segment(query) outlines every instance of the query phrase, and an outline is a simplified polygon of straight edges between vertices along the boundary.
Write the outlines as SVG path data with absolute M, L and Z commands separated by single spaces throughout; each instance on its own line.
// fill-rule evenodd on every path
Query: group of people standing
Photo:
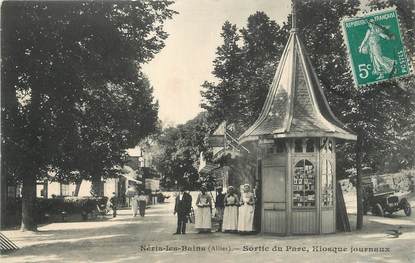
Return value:
M 249 233 L 254 231 L 254 212 L 255 198 L 253 193 L 252 193 L 249 185 L 245 184 L 242 191 L 240 199 L 233 187 L 229 187 L 228 193 L 225 197 L 224 202 L 225 210 L 224 208 L 223 224 L 222 229 L 225 233 L 226 231 L 233 232 Z
M 147 197 L 143 191 L 138 192 L 140 193 L 136 192 L 131 200 L 131 206 L 133 218 L 134 217 L 138 216 L 137 215 L 138 210 L 142 218 L 143 217 L 145 216 L 145 211 L 147 203 Z M 112 211 L 113 217 L 114 219 L 117 215 L 118 199 L 116 192 L 112 192 L 112 197 L 108 200 L 107 207 L 109 206 L 109 207 Z
M 255 198 L 248 183 L 243 186 L 243 190 L 240 196 L 240 198 L 233 186 L 230 186 L 226 195 L 223 195 L 221 187 L 217 190 L 218 192 L 215 204 L 217 216 L 220 224 L 218 231 L 229 232 L 250 233 L 254 231 L 254 212 Z
M 254 232 L 255 196 L 252 192 L 249 184 L 244 184 L 242 192 L 239 196 L 237 192 L 232 186 L 228 187 L 228 190 L 226 194 L 222 193 L 223 188 L 218 188 L 215 203 L 216 212 L 215 216 L 219 223 L 218 232 L 238 232 L 242 234 Z M 200 233 L 207 233 L 212 231 L 212 196 L 205 186 L 202 186 L 196 200 L 195 222 L 195 229 Z M 174 214 L 178 214 L 178 222 L 176 234 L 185 234 L 186 228 L 186 224 L 188 220 L 188 216 L 191 212 L 192 197 L 181 189 L 179 194 L 176 198 Z
M 142 217 L 146 216 L 145 215 L 145 211 L 147 203 L 147 197 L 144 192 L 145 191 L 140 191 L 140 193 L 135 193 L 134 196 L 131 201 L 131 205 L 133 217 L 136 217 L 137 215 L 138 210 L 140 215 Z

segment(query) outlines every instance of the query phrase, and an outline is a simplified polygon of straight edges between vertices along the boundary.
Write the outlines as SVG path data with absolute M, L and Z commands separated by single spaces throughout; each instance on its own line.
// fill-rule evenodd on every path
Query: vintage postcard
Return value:
M 414 263 L 415 219 L 413 211 L 415 204 L 415 79 L 412 70 L 415 59 L 415 6 L 412 0 L 207 0 L 69 1 L 3 1 L 1 5 L 1 230 L 0 234 L 1 262 L 76 263 L 91 262 L 115 263 L 130 262 L 273 262 L 350 263 L 355 262 Z

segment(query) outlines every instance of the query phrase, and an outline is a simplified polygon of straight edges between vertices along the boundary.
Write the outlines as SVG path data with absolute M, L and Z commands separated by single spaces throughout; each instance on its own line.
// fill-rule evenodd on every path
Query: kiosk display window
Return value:
M 333 174 L 331 162 L 328 160 L 324 160 L 322 161 L 321 174 L 321 189 L 322 205 L 326 207 L 331 206 L 333 206 Z
M 300 161 L 296 164 L 294 168 L 293 185 L 293 207 L 297 208 L 300 207 L 315 207 L 315 202 L 316 198 L 315 191 L 315 168 L 313 164 L 309 161 L 304 159 Z

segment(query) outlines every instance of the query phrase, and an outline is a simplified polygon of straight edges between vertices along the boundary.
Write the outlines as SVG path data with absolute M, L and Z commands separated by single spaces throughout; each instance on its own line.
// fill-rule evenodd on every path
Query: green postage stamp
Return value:
M 398 16 L 395 8 L 389 8 L 343 19 L 341 23 L 342 29 L 348 52 L 354 79 L 357 87 L 359 87 L 381 82 L 394 78 L 405 77 L 411 73 L 411 65 L 406 52 L 402 36 L 400 30 Z

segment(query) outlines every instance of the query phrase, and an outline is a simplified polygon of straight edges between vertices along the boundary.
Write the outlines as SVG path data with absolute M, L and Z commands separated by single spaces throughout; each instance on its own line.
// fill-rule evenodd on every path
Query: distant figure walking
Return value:
M 195 217 L 195 228 L 200 232 L 198 233 L 203 233 L 210 232 L 211 230 L 212 225 L 211 220 L 212 201 L 211 197 L 207 192 L 206 186 L 202 186 L 200 190 L 201 191 L 198 196 L 196 201 L 197 211 Z
M 138 204 L 139 208 L 140 216 L 143 217 L 145 216 L 145 212 L 147 201 L 147 196 L 145 195 L 143 191 L 141 191 L 139 196 L 138 197 Z
M 254 206 L 254 198 L 253 193 L 250 192 L 250 188 L 249 184 L 245 184 L 243 190 L 241 197 L 239 212 L 238 225 L 238 231 L 242 233 L 248 233 L 253 231 L 253 227 L 254 209 L 253 204 Z
M 225 210 L 224 208 L 223 224 L 222 228 L 223 232 L 233 232 L 237 231 L 238 225 L 238 208 L 239 200 L 238 196 L 235 192 L 233 186 L 229 186 L 228 188 L 228 192 L 225 196 L 224 201 Z
M 133 217 L 136 217 L 137 213 L 138 207 L 139 198 L 138 193 L 135 193 L 133 198 L 131 200 L 131 205 Z
M 117 206 L 118 200 L 115 192 L 113 192 L 113 196 L 110 199 L 110 206 L 113 211 L 113 217 L 114 219 L 117 215 Z
M 177 229 L 175 233 L 173 234 L 186 234 L 186 228 L 187 218 L 191 211 L 192 199 L 192 198 L 189 193 L 184 192 L 184 188 L 180 188 L 179 192 L 180 191 L 175 200 L 175 203 L 174 214 L 178 213 L 177 214 Z

